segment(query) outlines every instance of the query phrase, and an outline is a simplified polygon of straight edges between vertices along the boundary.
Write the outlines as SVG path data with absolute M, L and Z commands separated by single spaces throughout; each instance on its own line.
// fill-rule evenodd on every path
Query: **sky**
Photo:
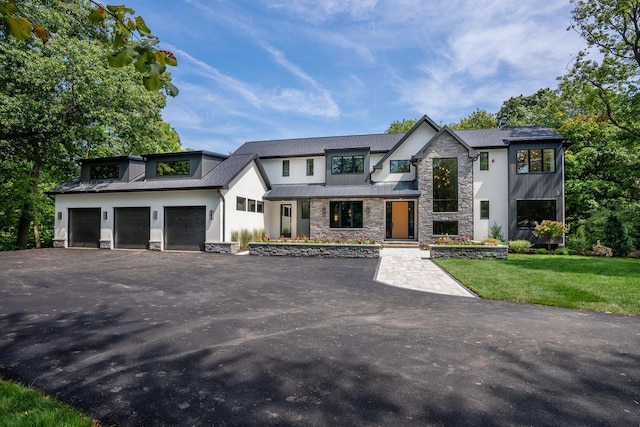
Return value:
M 572 7 L 568 0 L 288 0 L 128 0 L 124 3 L 142 17 L 161 43 L 159 48 L 172 51 L 178 59 L 178 67 L 169 67 L 173 83 L 181 90 L 177 97 L 169 98 L 162 117 L 181 135 L 182 147 L 228 154 L 247 141 L 327 136 L 383 133 L 393 121 L 420 117 L 426 114 L 437 123 L 450 124 L 468 116 L 476 109 L 484 109 L 495 114 L 510 97 L 534 94 L 539 88 L 557 88 L 557 77 L 565 74 L 579 50 L 586 47 L 585 42 L 569 27 Z

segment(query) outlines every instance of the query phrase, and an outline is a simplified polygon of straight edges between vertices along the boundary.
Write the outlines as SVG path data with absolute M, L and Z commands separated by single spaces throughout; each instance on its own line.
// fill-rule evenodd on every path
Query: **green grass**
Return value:
M 601 312 L 640 316 L 640 260 L 633 259 L 546 255 L 525 255 L 509 254 L 508 260 L 487 260 L 439 259 L 433 260 L 462 283 L 483 298 L 571 308 Z
M 32 389 L 25 387 L 13 382 L 7 382 L 0 379 L 0 426 L 24 427 L 42 426 L 89 427 L 98 425 L 92 419 L 82 415 L 69 406 L 59 402 Z

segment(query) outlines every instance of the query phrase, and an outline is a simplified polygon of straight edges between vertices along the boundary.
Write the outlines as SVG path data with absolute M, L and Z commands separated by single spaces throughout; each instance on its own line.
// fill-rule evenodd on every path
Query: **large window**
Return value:
M 306 159 L 306 176 L 313 176 L 314 174 L 314 159 Z
M 534 228 L 536 222 L 540 223 L 544 220 L 556 220 L 556 200 L 517 200 L 517 224 L 518 228 Z
M 458 171 L 457 158 L 437 158 L 433 160 L 433 212 L 458 212 Z
M 480 152 L 479 158 L 480 160 L 480 169 L 481 171 L 485 171 L 489 170 L 489 153 L 487 152 Z
M 283 160 L 282 163 L 282 176 L 284 177 L 288 177 L 290 173 L 290 161 L 288 160 Z
M 410 160 L 391 160 L 390 163 L 390 172 L 393 173 L 406 173 L 410 172 Z
M 516 151 L 516 169 L 518 174 L 539 173 L 551 173 L 555 172 L 555 149 L 523 149 Z
M 360 174 L 364 173 L 364 155 L 357 155 L 355 156 L 333 156 L 331 159 L 331 174 Z
M 91 180 L 115 179 L 119 179 L 119 164 L 106 164 L 104 165 L 91 165 L 89 174 Z
M 185 176 L 190 175 L 190 160 L 175 160 L 173 161 L 158 161 L 156 165 L 156 172 L 157 176 Z
M 458 221 L 433 221 L 433 235 L 458 235 Z
M 331 216 L 330 219 L 330 228 L 363 228 L 363 201 L 330 201 L 330 207 Z

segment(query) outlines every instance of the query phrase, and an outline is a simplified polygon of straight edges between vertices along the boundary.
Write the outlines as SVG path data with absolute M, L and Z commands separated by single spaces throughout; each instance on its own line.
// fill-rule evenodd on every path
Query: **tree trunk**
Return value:
M 16 244 L 19 249 L 27 249 L 32 221 L 37 218 L 36 206 L 35 201 L 38 193 L 38 189 L 42 167 L 39 157 L 36 156 L 30 176 L 31 182 L 31 188 L 29 196 L 22 209 L 18 230 Z M 36 235 L 36 247 L 40 247 L 39 234 L 38 232 Z M 34 232 L 38 226 L 34 224 Z

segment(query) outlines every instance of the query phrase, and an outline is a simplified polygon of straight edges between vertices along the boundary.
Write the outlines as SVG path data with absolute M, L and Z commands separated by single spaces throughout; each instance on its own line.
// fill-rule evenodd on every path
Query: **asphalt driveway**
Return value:
M 640 318 L 438 295 L 389 287 L 373 281 L 377 260 L 268 258 L 187 253 L 54 249 L 0 254 L 0 375 L 36 386 L 78 406 L 107 425 L 139 426 L 186 425 L 433 425 L 638 426 L 640 422 Z

